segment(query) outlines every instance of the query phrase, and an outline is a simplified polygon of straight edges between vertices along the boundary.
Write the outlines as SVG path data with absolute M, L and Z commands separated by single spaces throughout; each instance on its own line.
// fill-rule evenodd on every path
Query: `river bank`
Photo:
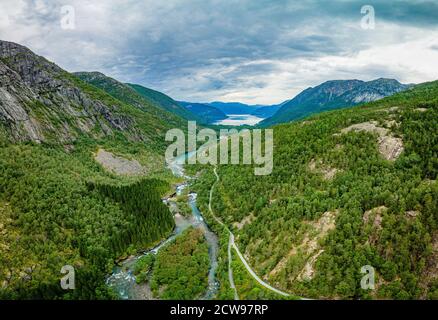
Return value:
M 156 246 L 137 255 L 129 257 L 115 265 L 112 273 L 106 280 L 107 285 L 112 287 L 121 300 L 147 300 L 154 299 L 150 287 L 148 283 L 137 284 L 133 269 L 137 261 L 143 257 L 150 254 L 156 255 L 161 249 L 165 247 L 177 238 L 183 232 L 190 227 L 201 230 L 207 242 L 208 246 L 210 265 L 208 276 L 208 287 L 201 299 L 213 299 L 217 292 L 219 286 L 216 277 L 216 272 L 218 265 L 217 259 L 218 253 L 218 237 L 210 230 L 197 206 L 197 194 L 186 191 L 189 186 L 188 182 L 193 178 L 186 175 L 181 161 L 178 159 L 173 163 L 168 166 L 176 177 L 183 177 L 186 181 L 175 186 L 175 191 L 173 195 L 163 199 L 163 201 L 169 208 L 174 215 L 175 227 L 171 235 Z M 191 215 L 186 217 L 179 213 L 178 206 L 174 195 L 178 196 L 188 192 L 187 203 L 191 210 Z M 186 157 L 191 155 L 183 155 Z

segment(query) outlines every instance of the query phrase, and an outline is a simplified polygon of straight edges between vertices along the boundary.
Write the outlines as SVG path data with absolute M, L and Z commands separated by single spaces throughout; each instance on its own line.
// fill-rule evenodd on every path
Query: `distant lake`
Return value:
M 248 114 L 234 114 L 236 115 L 229 114 L 227 119 L 226 117 L 226 119 L 215 122 L 214 124 L 219 125 L 235 126 L 244 125 L 251 125 L 251 126 L 255 125 L 265 119 L 263 118 L 262 118 Z

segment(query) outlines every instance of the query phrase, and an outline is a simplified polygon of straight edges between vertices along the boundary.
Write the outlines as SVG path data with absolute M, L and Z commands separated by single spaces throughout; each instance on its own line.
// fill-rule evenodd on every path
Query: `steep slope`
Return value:
M 145 99 L 159 106 L 163 109 L 175 114 L 187 120 L 191 120 L 200 122 L 203 120 L 194 114 L 180 105 L 174 100 L 168 96 L 160 92 L 135 84 L 126 84 L 129 86 Z
M 278 105 L 267 106 L 259 107 L 254 111 L 251 114 L 258 117 L 263 118 L 268 118 L 273 116 L 287 101 L 283 103 Z
M 274 162 L 272 175 L 255 177 L 253 165 L 219 165 L 217 169 L 220 180 L 214 186 L 212 209 L 235 235 L 235 243 L 258 275 L 270 284 L 289 293 L 310 298 L 383 299 L 436 299 L 438 295 L 437 241 L 438 237 L 438 185 L 436 181 L 438 172 L 438 133 L 436 120 L 438 116 L 438 81 L 419 85 L 410 90 L 358 107 L 324 113 L 310 117 L 304 121 L 274 126 Z M 212 171 L 205 170 L 194 190 L 198 193 L 198 202 L 205 211 L 208 206 L 211 186 L 216 179 Z M 362 290 L 361 285 L 361 267 L 371 265 L 376 273 L 375 290 Z M 215 225 L 214 218 L 209 223 Z
M 160 198 L 169 190 L 170 174 L 164 167 L 165 131 L 184 121 L 176 116 L 144 102 L 129 94 L 125 96 L 124 87 L 109 94 L 93 85 L 88 84 L 20 45 L 0 40 L 0 299 L 83 299 L 112 298 L 112 293 L 105 284 L 105 277 L 114 260 L 121 256 L 152 245 L 172 232 L 174 225 L 173 217 Z M 111 151 L 110 155 L 124 163 L 134 163 L 140 169 L 139 176 L 117 174 L 96 161 L 102 148 Z M 74 266 L 76 275 L 76 290 L 62 290 L 60 286 L 61 268 L 66 265 Z M 109 88 L 119 87 L 114 80 Z
M 176 116 L 163 111 L 158 107 L 146 102 L 129 90 L 124 91 L 117 91 L 119 100 L 99 89 L 82 81 L 74 75 L 68 73 L 44 58 L 36 55 L 26 48 L 10 42 L 0 41 L 0 131 L 12 141 L 60 142 L 67 143 L 77 140 L 80 136 L 85 136 L 95 139 L 102 139 L 110 137 L 121 136 L 130 141 L 141 141 L 148 142 L 149 146 L 164 148 L 164 134 L 170 128 L 183 125 L 183 121 Z M 108 83 L 117 84 L 114 79 Z
M 345 102 L 351 105 L 375 101 L 407 89 L 413 85 L 408 85 L 402 84 L 396 80 L 380 78 L 378 79 L 366 82 L 357 87 L 352 90 L 346 92 L 336 100 L 339 100 L 338 104 L 342 106 Z M 333 105 L 337 105 L 334 102 Z
M 185 119 L 176 114 L 168 111 L 156 102 L 148 100 L 141 95 L 130 86 L 120 82 L 101 73 L 97 72 L 76 72 L 74 75 L 89 84 L 101 89 L 118 100 L 130 105 L 134 106 L 140 110 L 146 112 L 156 119 L 160 119 L 170 127 L 182 127 L 186 126 Z
M 209 105 L 205 104 L 197 103 L 184 102 L 180 102 L 178 103 L 187 109 L 194 114 L 201 118 L 202 118 L 203 123 L 208 124 L 210 124 L 220 120 L 226 119 L 228 117 L 225 113 L 218 109 Z
M 311 114 L 355 105 L 361 103 L 375 101 L 398 92 L 408 89 L 411 86 L 401 84 L 397 81 L 392 79 L 378 79 L 372 81 L 366 82 L 358 80 L 338 80 L 328 81 L 316 87 L 306 89 L 291 100 L 283 105 L 271 118 L 266 119 L 260 123 L 260 126 L 269 126 L 274 124 L 287 122 L 302 118 Z

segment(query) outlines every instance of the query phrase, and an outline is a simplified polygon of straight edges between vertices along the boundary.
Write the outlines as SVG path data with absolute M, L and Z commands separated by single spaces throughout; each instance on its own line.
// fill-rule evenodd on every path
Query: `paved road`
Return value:
M 210 190 L 209 205 L 209 210 L 215 220 L 229 232 L 228 256 L 229 260 L 229 277 L 230 285 L 233 289 L 235 293 L 235 300 L 238 300 L 238 296 L 237 291 L 235 287 L 232 273 L 231 260 L 231 247 L 235 249 L 240 259 L 248 271 L 255 280 L 261 285 L 269 290 L 286 297 L 291 296 L 291 295 L 287 293 L 273 287 L 267 283 L 262 280 L 254 271 L 250 266 L 244 257 L 241 253 L 237 245 L 235 244 L 234 235 L 229 229 L 219 218 L 214 215 L 211 204 L 212 200 L 213 191 L 215 186 L 219 180 L 219 175 L 217 174 L 216 167 L 214 167 L 214 173 L 216 177 L 216 181 L 213 185 Z
M 230 287 L 233 289 L 234 293 L 234 300 L 240 300 L 237 290 L 234 283 L 233 272 L 231 264 L 232 262 L 232 258 L 231 249 L 234 245 L 234 236 L 231 235 L 233 234 L 230 234 L 228 246 L 228 270 Z
M 233 289 L 234 293 L 234 299 L 236 300 L 240 300 L 238 294 L 234 281 L 232 268 L 231 263 L 232 259 L 231 250 L 234 244 L 234 237 L 229 229 L 219 218 L 214 215 L 211 204 L 212 204 L 212 197 L 214 188 L 216 184 L 219 180 L 219 177 L 216 171 L 216 168 L 214 168 L 214 172 L 216 176 L 216 181 L 212 186 L 210 190 L 209 201 L 208 207 L 211 214 L 217 223 L 218 223 L 225 228 L 230 234 L 228 248 L 228 271 L 230 286 Z

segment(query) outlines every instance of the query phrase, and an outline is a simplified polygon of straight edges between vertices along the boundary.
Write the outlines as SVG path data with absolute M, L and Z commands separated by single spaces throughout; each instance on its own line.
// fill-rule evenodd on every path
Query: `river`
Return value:
M 175 227 L 173 232 L 170 236 L 155 247 L 143 252 L 136 256 L 130 257 L 114 267 L 112 273 L 106 280 L 107 285 L 113 288 L 120 298 L 126 300 L 131 300 L 152 299 L 152 294 L 148 284 L 137 284 L 133 271 L 133 267 L 138 259 L 148 254 L 157 254 L 159 250 L 165 246 L 185 230 L 191 226 L 202 230 L 208 244 L 209 248 L 210 268 L 208 274 L 208 287 L 202 299 L 213 299 L 218 290 L 218 283 L 216 277 L 216 273 L 218 265 L 217 259 L 218 253 L 218 237 L 209 228 L 203 219 L 202 214 L 199 210 L 196 203 L 197 197 L 197 193 L 190 193 L 188 197 L 188 203 L 191 209 L 191 216 L 187 217 L 183 217 L 179 213 L 174 214 L 175 223 Z M 185 159 L 193 155 L 193 152 L 176 159 L 169 167 L 175 176 L 185 178 L 187 182 L 177 185 L 175 191 L 176 195 L 181 195 L 188 186 L 188 181 L 193 178 L 185 175 L 183 164 Z M 163 200 L 169 207 L 172 212 L 176 212 L 177 203 L 170 198 Z

